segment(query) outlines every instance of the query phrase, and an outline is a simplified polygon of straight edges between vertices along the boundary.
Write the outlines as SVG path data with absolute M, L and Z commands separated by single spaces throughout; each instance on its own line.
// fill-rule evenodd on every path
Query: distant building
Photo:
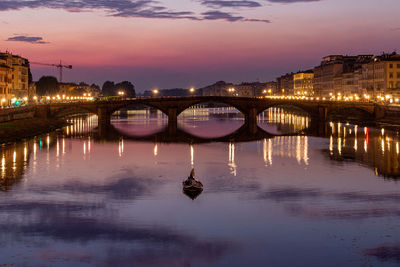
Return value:
M 26 59 L 19 56 L 13 55 L 10 53 L 6 52 L 4 53 L 0 53 L 0 89 L 1 101 L 2 105 L 9 104 L 11 103 L 12 99 L 22 99 L 28 97 L 29 85 L 29 61 Z
M 262 89 L 263 90 L 257 91 L 256 96 L 269 96 L 273 95 L 277 93 L 277 82 L 273 81 L 272 81 L 265 83 Z
M 245 82 L 238 84 L 227 83 L 223 81 L 221 81 L 212 85 L 201 88 L 197 90 L 202 93 L 203 96 L 227 96 L 248 97 L 254 97 L 272 94 L 276 91 L 276 82 Z
M 281 95 L 293 95 L 294 93 L 294 73 L 289 73 L 277 78 L 277 90 L 276 94 Z
M 28 98 L 31 102 L 33 100 L 36 95 L 36 91 L 37 87 L 36 82 L 31 82 L 28 87 Z
M 12 55 L 13 61 L 13 87 L 12 92 L 17 99 L 28 97 L 29 81 L 29 63 L 27 59 L 17 56 Z
M 199 89 L 202 91 L 202 95 L 205 96 L 232 96 L 236 94 L 234 90 L 234 85 L 231 83 L 227 83 L 223 81 L 220 81 L 212 85 L 201 88 Z
M 59 83 L 59 95 L 62 96 L 85 96 L 83 95 L 89 96 L 89 95 L 94 97 L 99 96 L 100 92 L 98 89 L 92 86 L 88 85 L 84 83 L 77 84 L 75 83 Z
M 393 97 L 400 97 L 400 55 L 396 53 L 390 54 L 384 54 L 380 56 L 375 57 L 372 61 L 367 64 L 364 64 L 362 70 L 362 87 L 372 98 L 380 96 L 383 97 L 387 95 L 391 95 Z
M 362 68 L 362 65 L 372 61 L 373 55 L 344 56 L 342 55 L 331 55 L 324 58 L 320 65 L 314 68 L 314 94 L 321 97 L 338 96 L 342 96 L 348 94 L 347 92 L 358 92 L 360 88 L 353 88 L 350 90 L 348 89 L 352 86 L 358 85 L 358 82 L 356 82 L 359 77 L 351 74 Z M 354 79 L 351 83 L 348 82 L 351 77 Z M 348 85 L 346 91 L 344 89 L 344 84 Z M 344 78 L 347 80 L 344 82 Z
M 1 105 L 6 105 L 10 104 L 11 99 L 13 96 L 11 92 L 12 88 L 12 58 L 0 53 L 0 91 Z
M 301 96 L 313 96 L 314 94 L 313 86 L 314 84 L 314 74 L 312 70 L 307 70 L 309 71 L 299 72 L 293 75 L 294 86 L 293 91 L 294 89 L 294 95 Z

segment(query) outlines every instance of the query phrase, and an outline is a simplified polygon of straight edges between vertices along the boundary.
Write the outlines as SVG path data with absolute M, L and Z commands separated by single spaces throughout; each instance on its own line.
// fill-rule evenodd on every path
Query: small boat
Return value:
M 184 181 L 182 183 L 183 187 L 183 191 L 189 191 L 200 192 L 203 190 L 203 186 L 201 182 L 194 179 L 194 169 L 192 169 L 192 170 L 189 177 Z

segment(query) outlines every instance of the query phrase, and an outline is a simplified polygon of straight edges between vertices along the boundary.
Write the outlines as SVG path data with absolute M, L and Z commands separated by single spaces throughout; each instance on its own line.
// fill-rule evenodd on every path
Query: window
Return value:
M 397 78 L 400 78 L 400 72 L 397 72 Z
M 389 68 L 392 69 L 393 68 L 393 64 L 389 64 Z
M 400 68 L 400 64 L 397 64 L 397 68 Z
M 392 89 L 393 87 L 393 82 L 389 82 L 389 88 Z
M 389 78 L 393 78 L 393 73 L 391 73 L 393 72 L 389 73 Z

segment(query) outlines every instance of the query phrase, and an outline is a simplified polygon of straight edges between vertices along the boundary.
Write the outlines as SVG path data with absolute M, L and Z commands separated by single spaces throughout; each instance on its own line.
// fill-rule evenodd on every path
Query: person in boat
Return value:
M 186 184 L 187 186 L 192 184 L 196 182 L 196 180 L 194 178 L 194 170 L 193 168 L 190 174 L 190 175 L 185 182 L 185 186 Z

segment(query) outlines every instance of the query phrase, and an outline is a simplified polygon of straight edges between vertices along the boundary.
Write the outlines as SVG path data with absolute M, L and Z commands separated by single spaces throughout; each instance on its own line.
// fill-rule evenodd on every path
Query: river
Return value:
M 15 266 L 266 266 L 395 266 L 400 265 L 400 183 L 399 133 L 394 129 L 334 122 L 330 122 L 315 131 L 307 131 L 314 126 L 305 114 L 275 108 L 267 110 L 259 117 L 259 134 L 253 139 L 241 127 L 244 121 L 236 110 L 228 108 L 192 108 L 179 117 L 177 134 L 166 130 L 168 119 L 161 114 L 150 110 L 129 111 L 127 116 L 113 117 L 111 136 L 96 136 L 97 116 L 87 115 L 70 118 L 71 125 L 61 130 L 14 144 L 3 145 L 0 150 L 0 265 Z M 182 192 L 182 183 L 193 167 L 205 190 L 193 199 Z

